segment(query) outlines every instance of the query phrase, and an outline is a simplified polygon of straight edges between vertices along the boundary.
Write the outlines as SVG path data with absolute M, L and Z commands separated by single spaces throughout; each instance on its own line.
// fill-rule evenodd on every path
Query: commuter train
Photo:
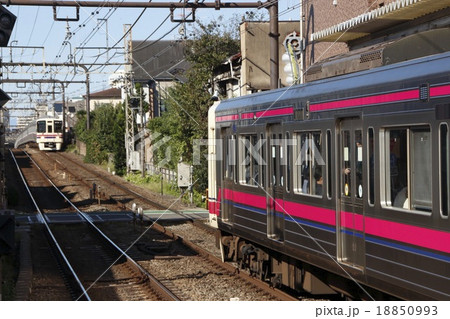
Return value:
M 281 286 L 314 294 L 338 293 L 350 299 L 450 300 L 450 290 L 450 52 L 447 52 L 359 72 L 280 89 L 268 91 L 222 101 L 213 106 L 209 113 L 209 202 L 210 220 L 217 223 L 223 259 L 234 261 L 260 278 Z
M 63 142 L 63 122 L 61 119 L 51 118 L 41 118 L 36 121 L 36 142 L 39 146 L 39 150 L 53 150 L 57 151 L 61 150 Z

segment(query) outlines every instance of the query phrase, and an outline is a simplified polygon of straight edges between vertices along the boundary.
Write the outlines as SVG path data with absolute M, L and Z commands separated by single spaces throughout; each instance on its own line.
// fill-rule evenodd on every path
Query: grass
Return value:
M 161 179 L 159 175 L 148 175 L 143 178 L 139 172 L 135 174 L 129 174 L 124 178 L 129 182 L 141 186 L 150 190 L 156 193 L 161 194 Z M 162 182 L 162 191 L 164 195 L 170 195 L 176 197 L 181 196 L 181 192 L 176 183 L 177 182 L 171 183 L 164 180 Z M 196 207 L 200 207 L 204 208 L 205 204 L 202 200 L 202 194 L 200 194 L 194 190 L 193 199 L 193 203 Z M 187 191 L 183 196 L 182 201 L 186 204 L 190 204 L 190 199 L 189 194 Z

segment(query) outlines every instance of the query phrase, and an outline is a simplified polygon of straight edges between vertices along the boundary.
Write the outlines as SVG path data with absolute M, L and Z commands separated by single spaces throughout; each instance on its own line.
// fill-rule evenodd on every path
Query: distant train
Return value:
M 57 151 L 61 150 L 63 143 L 63 133 L 64 129 L 62 120 L 53 118 L 41 118 L 36 121 L 36 142 L 39 146 L 39 150 L 53 150 Z
M 209 115 L 209 137 L 215 143 L 210 147 L 209 184 L 209 203 L 210 219 L 217 221 L 223 258 L 234 261 L 261 278 L 280 285 L 317 294 L 340 293 L 350 298 L 375 299 L 427 299 L 450 300 L 450 52 L 360 72 L 222 101 L 211 108 Z

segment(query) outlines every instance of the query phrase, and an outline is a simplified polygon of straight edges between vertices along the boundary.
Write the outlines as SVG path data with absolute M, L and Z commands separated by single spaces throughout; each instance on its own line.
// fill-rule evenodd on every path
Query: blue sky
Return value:
M 53 21 L 53 7 L 21 6 L 12 5 L 6 8 L 18 17 L 8 45 L 13 48 L 2 48 L 1 53 L 4 62 L 23 62 L 50 63 L 54 62 L 61 63 L 68 62 L 71 54 L 75 53 L 76 62 L 87 63 L 96 60 L 103 63 L 109 57 L 113 56 L 112 62 L 123 62 L 123 56 L 116 53 L 112 50 L 106 54 L 104 49 L 89 49 L 93 47 L 106 47 L 107 41 L 110 47 L 117 42 L 123 35 L 123 24 L 133 24 L 141 13 L 143 9 L 120 8 L 116 9 L 106 8 L 92 8 L 84 7 L 80 8 L 80 20 L 77 22 Z M 154 40 L 162 37 L 168 40 L 179 39 L 178 27 L 169 34 L 164 35 L 177 25 L 169 20 L 163 22 L 170 13 L 169 9 L 147 9 L 132 30 L 132 40 L 143 40 L 154 32 L 150 39 Z M 242 15 L 250 9 L 223 9 L 217 11 L 213 9 L 196 10 L 196 18 L 203 22 L 223 16 L 227 20 L 235 14 Z M 119 66 L 107 68 L 94 68 L 91 77 L 91 93 L 108 88 L 108 73 L 113 73 Z M 280 20 L 299 20 L 299 0 L 279 0 Z M 70 97 L 79 96 L 85 94 L 85 86 L 72 84 L 66 90 L 66 96 Z M 77 14 L 75 8 L 59 8 L 57 14 L 59 18 L 73 17 Z M 52 76 L 62 80 L 85 80 L 83 75 L 78 76 L 68 75 L 65 68 L 62 73 Z M 31 78 L 31 74 L 22 73 L 29 70 L 16 68 L 17 74 L 3 74 L 3 78 Z M 23 104 L 24 106 L 33 104 L 28 96 L 12 96 L 16 100 L 15 105 Z M 15 90 L 16 84 L 4 84 L 3 88 L 6 92 Z M 178 10 L 174 12 L 177 18 L 181 17 L 182 11 Z M 66 37 L 69 30 L 73 34 L 70 38 Z M 251 2 L 247 0 L 236 0 L 233 2 Z M 33 78 L 43 78 L 38 74 L 34 74 Z M 123 47 L 123 39 L 117 46 Z M 30 84 L 28 90 L 35 90 Z M 268 18 L 267 9 L 262 9 L 266 14 Z M 161 24 L 160 30 L 154 30 Z M 31 46 L 37 48 L 20 48 Z M 223 0 L 224 3 L 232 1 Z M 188 24 L 187 31 L 191 28 Z M 165 0 L 161 0 L 165 2 L 172 2 Z M 108 39 L 106 33 L 108 29 Z

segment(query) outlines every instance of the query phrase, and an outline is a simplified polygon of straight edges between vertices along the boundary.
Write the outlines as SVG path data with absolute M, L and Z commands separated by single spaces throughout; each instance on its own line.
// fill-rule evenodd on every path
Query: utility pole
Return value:
M 126 97 L 125 102 L 126 129 L 125 136 L 126 157 L 127 173 L 130 173 L 131 169 L 131 159 L 132 155 L 135 150 L 134 139 L 134 114 L 132 109 L 130 105 L 129 97 L 131 96 L 132 86 L 132 74 L 131 70 L 132 54 L 132 35 L 130 30 L 131 26 L 129 23 L 124 26 L 124 32 L 126 35 L 124 39 L 125 55 L 125 79 L 124 92 Z
M 145 130 L 146 130 L 145 126 L 145 122 L 143 110 L 143 100 L 142 87 L 141 85 L 139 89 L 140 107 L 141 126 L 140 129 L 141 149 L 140 159 L 141 161 L 141 173 L 142 177 L 145 177 Z
M 271 0 L 268 8 L 270 17 L 270 31 L 269 35 L 270 39 L 270 89 L 277 89 L 279 86 L 279 40 L 278 15 L 278 1 Z

